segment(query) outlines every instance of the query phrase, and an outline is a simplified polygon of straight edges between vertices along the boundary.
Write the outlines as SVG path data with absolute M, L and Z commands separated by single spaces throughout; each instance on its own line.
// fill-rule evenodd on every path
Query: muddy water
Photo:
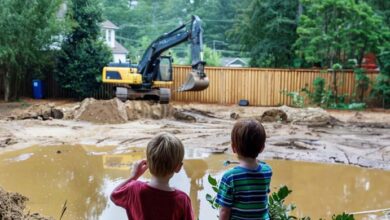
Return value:
M 125 211 L 109 202 L 109 195 L 113 188 L 122 181 L 126 179 L 129 173 L 128 165 L 134 161 L 142 158 L 144 154 L 143 149 L 134 148 L 129 152 L 122 154 L 113 154 L 115 149 L 111 148 L 76 146 L 55 146 L 53 147 L 34 147 L 0 154 L 0 185 L 7 190 L 20 192 L 30 198 L 28 205 L 30 209 L 58 219 L 64 202 L 67 201 L 67 209 L 63 219 L 126 219 Z M 386 208 L 390 208 L 390 172 L 338 165 L 330 165 L 276 160 L 267 162 L 273 167 L 274 175 L 272 181 L 273 189 L 282 184 L 288 185 L 293 191 L 288 201 L 294 201 L 298 208 L 296 214 L 300 216 L 310 216 L 316 219 L 320 217 L 329 218 L 332 213 L 346 211 L 350 212 Z M 190 195 L 195 213 L 201 220 L 216 219 L 216 211 L 211 208 L 205 198 L 206 193 L 213 192 L 207 181 L 208 173 L 221 178 L 224 169 L 230 168 L 222 166 L 225 160 L 234 160 L 233 156 L 224 154 L 220 155 L 211 155 L 197 151 L 187 151 L 183 170 L 172 179 L 171 184 Z M 147 173 L 142 180 L 148 180 L 151 175 Z M 364 219 L 368 216 L 358 216 Z

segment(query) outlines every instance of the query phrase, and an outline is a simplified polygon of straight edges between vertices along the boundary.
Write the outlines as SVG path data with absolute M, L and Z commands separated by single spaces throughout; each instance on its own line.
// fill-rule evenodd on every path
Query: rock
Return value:
M 333 117 L 324 110 L 321 108 L 292 108 L 287 106 L 283 106 L 279 108 L 279 109 L 283 111 L 287 114 L 288 118 L 288 121 L 294 123 L 292 124 L 307 125 L 311 127 L 320 127 L 337 124 L 339 121 Z
M 16 144 L 17 142 L 16 140 L 9 137 L 5 137 L 7 138 L 1 138 L 0 141 L 0 148 L 2 148 L 6 147 L 10 145 Z
M 230 115 L 231 120 L 232 119 L 236 119 L 235 120 L 239 119 L 239 117 L 240 117 L 238 113 L 234 112 L 233 111 Z
M 14 112 L 9 118 L 8 116 L 8 120 L 17 120 L 32 119 L 45 120 L 49 120 L 53 118 L 62 118 L 63 116 L 62 110 L 54 108 L 54 104 L 52 103 L 47 103 L 49 104 L 37 105 L 33 105 L 25 109 Z M 62 113 L 62 117 L 61 116 Z
M 279 121 L 283 122 L 287 122 L 287 114 L 283 111 L 279 109 L 271 109 L 264 112 L 261 117 L 261 122 L 279 122 Z
M 59 110 L 61 109 L 53 108 L 52 110 L 52 114 L 51 114 L 54 119 L 62 119 L 64 118 L 64 114 L 63 111 Z
M 173 114 L 173 116 L 176 120 L 183 121 L 192 122 L 196 122 L 196 118 L 193 116 L 183 111 L 179 110 L 175 110 Z

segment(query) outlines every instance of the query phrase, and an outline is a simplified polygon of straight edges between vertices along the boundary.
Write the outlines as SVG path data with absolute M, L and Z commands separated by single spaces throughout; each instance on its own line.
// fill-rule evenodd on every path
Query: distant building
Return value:
M 107 20 L 101 23 L 102 35 L 105 40 L 105 43 L 111 48 L 113 56 L 113 62 L 126 62 L 126 55 L 128 54 L 128 50 L 121 45 L 121 44 L 116 41 L 115 35 L 115 31 L 119 28 L 114 24 L 110 21 Z
M 228 57 L 225 57 L 221 58 L 221 65 L 227 67 L 247 67 L 248 65 L 248 64 L 245 60 L 241 58 Z

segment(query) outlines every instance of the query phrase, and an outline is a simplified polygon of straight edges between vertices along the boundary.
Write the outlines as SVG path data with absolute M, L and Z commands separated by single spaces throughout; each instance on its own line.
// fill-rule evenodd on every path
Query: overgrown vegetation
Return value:
M 341 85 L 344 82 L 335 80 L 337 78 L 337 72 L 339 72 L 338 74 L 343 74 L 341 66 L 336 63 L 331 71 L 333 76 L 332 83 L 327 84 L 325 79 L 319 76 L 314 79 L 312 84 L 313 88 L 311 89 L 307 86 L 303 88 L 299 91 L 282 91 L 282 94 L 286 95 L 291 98 L 293 107 L 299 107 L 301 108 L 307 105 L 311 106 L 315 106 L 325 108 L 341 109 L 356 110 L 362 110 L 366 108 L 366 100 L 364 98 L 368 90 L 371 83 L 369 78 L 366 74 L 364 69 L 358 68 L 354 70 L 355 78 L 355 84 L 356 86 L 355 91 L 352 95 L 344 94 L 338 94 L 337 92 L 339 84 Z
M 0 86 L 0 93 L 3 87 L 4 101 L 15 100 L 19 97 L 20 90 L 23 86 L 24 79 L 32 73 L 38 73 L 44 70 L 50 60 L 52 53 L 50 53 L 51 48 L 58 39 L 54 37 L 60 34 L 64 29 L 64 25 L 63 21 L 56 18 L 56 16 L 62 1 L 58 0 L 44 0 L 36 1 L 14 0 L 1 0 L 0 5 L 0 75 L 2 78 L 3 85 Z
M 280 186 L 277 191 L 270 194 L 268 198 L 268 204 L 270 219 L 273 220 L 290 220 L 294 219 L 305 220 L 311 220 L 311 218 L 307 216 L 308 217 L 299 218 L 295 216 L 291 215 L 291 212 L 297 208 L 294 204 L 285 204 L 285 199 L 293 192 L 286 186 Z M 215 195 L 206 194 L 206 199 L 210 204 L 213 209 L 218 209 L 220 206 L 216 202 L 216 195 L 218 192 L 219 184 L 217 180 L 209 174 L 208 181 L 214 191 Z M 354 220 L 354 216 L 346 213 L 335 215 L 332 216 L 332 220 Z
M 381 101 L 382 107 L 386 108 L 390 108 L 390 41 L 385 44 L 384 44 L 378 57 L 381 72 L 380 73 L 376 79 L 377 80 L 374 82 L 373 89 L 370 97 L 374 97 Z

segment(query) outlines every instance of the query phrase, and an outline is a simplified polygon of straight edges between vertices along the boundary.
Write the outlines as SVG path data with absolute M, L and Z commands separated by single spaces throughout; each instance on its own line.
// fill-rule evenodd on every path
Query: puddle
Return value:
M 111 154 L 115 149 L 110 147 L 72 146 L 55 146 L 51 147 L 36 147 L 0 154 L 0 186 L 9 191 L 19 192 L 29 197 L 28 207 L 32 210 L 58 219 L 64 202 L 67 201 L 67 210 L 63 219 L 67 220 L 86 219 L 126 219 L 125 211 L 117 207 L 109 200 L 109 196 L 114 187 L 127 178 L 129 174 L 128 166 L 134 161 L 144 157 L 143 149 L 139 148 L 131 149 L 132 153 L 120 154 Z M 289 161 L 273 160 L 268 162 L 273 168 L 274 174 L 271 185 L 274 189 L 284 183 L 294 191 L 287 201 L 293 201 L 297 206 L 299 211 L 294 214 L 300 216 L 311 216 L 313 220 L 321 217 L 329 219 L 333 213 L 340 213 L 344 211 L 353 212 L 386 208 L 390 208 L 390 172 L 339 165 L 330 165 Z M 213 192 L 207 181 L 207 175 L 211 174 L 219 178 L 228 167 L 222 166 L 225 160 L 235 160 L 232 155 L 222 154 L 208 155 L 199 151 L 187 151 L 183 169 L 171 181 L 172 185 L 182 190 L 190 195 L 194 211 L 200 220 L 216 219 L 216 210 L 213 210 L 205 199 L 205 194 Z M 142 180 L 149 180 L 150 174 L 146 173 Z M 358 219 L 367 219 L 367 216 L 358 216 Z

